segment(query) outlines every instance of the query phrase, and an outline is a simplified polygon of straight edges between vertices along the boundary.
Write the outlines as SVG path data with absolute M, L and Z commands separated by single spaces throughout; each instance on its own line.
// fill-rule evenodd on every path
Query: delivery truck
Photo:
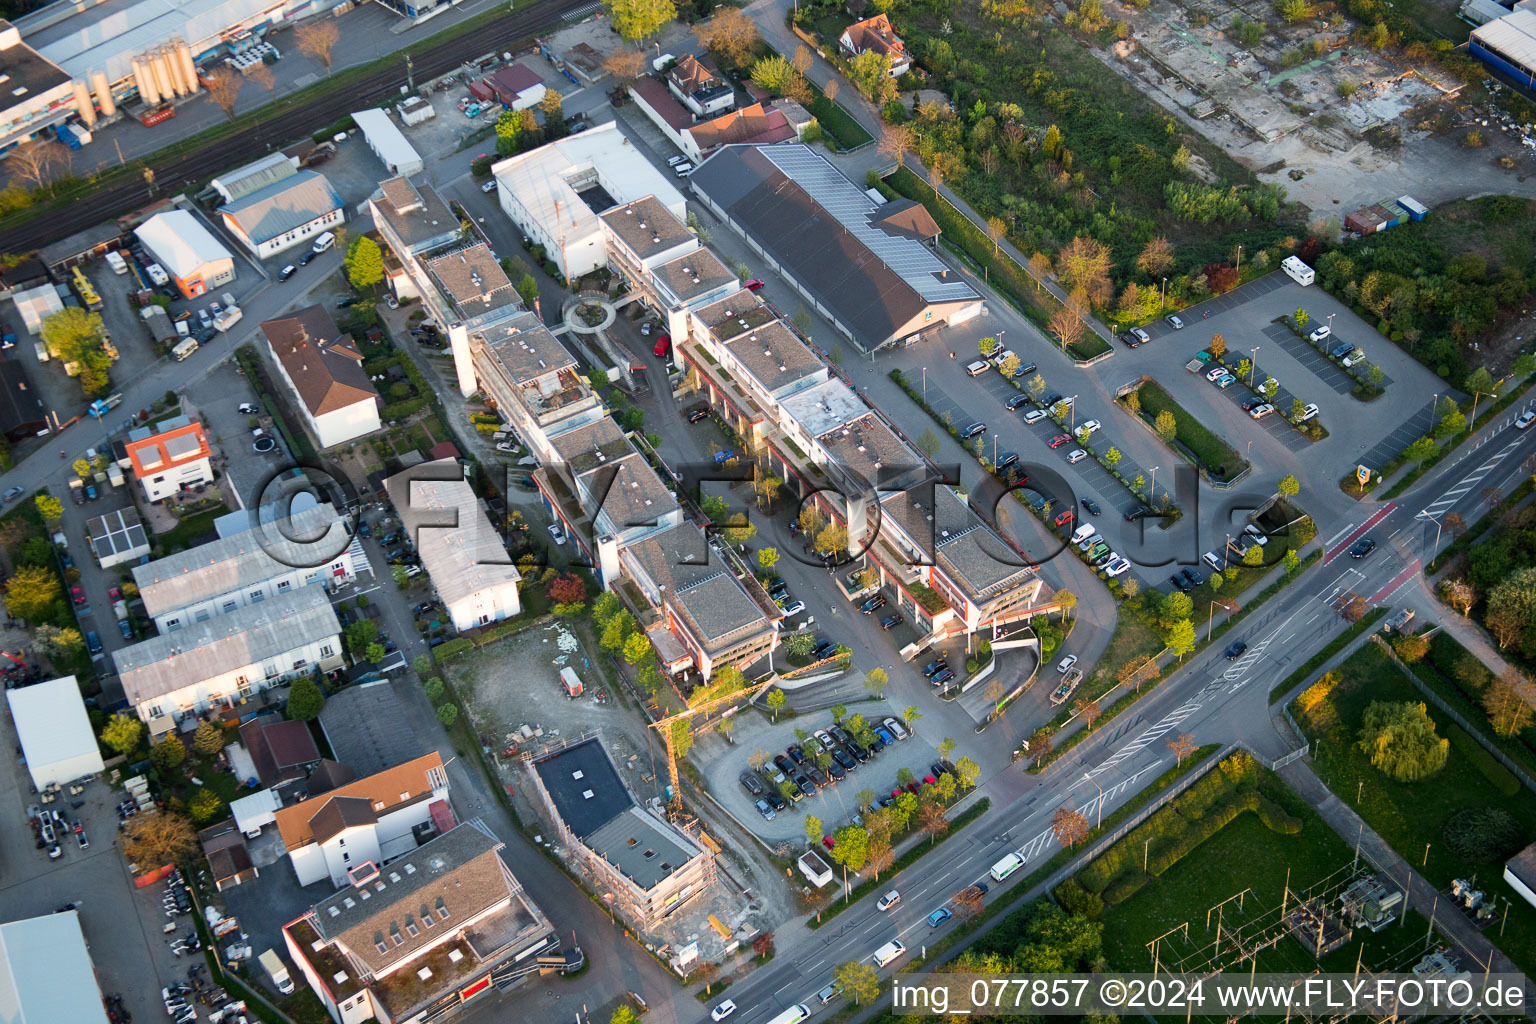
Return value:
M 284 995 L 293 993 L 295 987 L 288 970 L 274 950 L 270 948 L 260 954 L 259 961 L 269 976 L 275 987 Z

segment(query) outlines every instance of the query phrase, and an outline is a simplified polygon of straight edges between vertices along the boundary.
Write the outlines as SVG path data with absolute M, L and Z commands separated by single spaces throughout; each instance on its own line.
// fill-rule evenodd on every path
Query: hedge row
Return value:
M 1454 723 L 1446 723 L 1447 735 L 1453 748 L 1473 763 L 1489 782 L 1503 794 L 1512 797 L 1519 794 L 1522 787 L 1520 781 L 1479 743 L 1464 730 Z
M 1277 703 L 1292 689 L 1363 633 L 1371 628 L 1391 610 L 1386 606 L 1377 606 L 1369 611 L 1284 680 L 1281 684 L 1269 693 L 1269 705 Z

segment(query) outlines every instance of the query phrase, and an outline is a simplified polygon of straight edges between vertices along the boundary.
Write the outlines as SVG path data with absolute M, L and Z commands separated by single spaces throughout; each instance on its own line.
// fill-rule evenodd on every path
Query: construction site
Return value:
M 727 815 L 703 822 L 682 805 L 676 763 L 669 758 L 670 720 L 651 723 L 605 651 L 586 648 L 577 635 L 558 622 L 530 628 L 453 662 L 448 673 L 465 702 L 489 760 L 531 837 L 554 854 L 574 878 L 680 977 L 692 975 L 699 965 L 722 962 L 793 913 L 790 898 L 781 885 L 761 884 L 779 873 L 760 850 L 745 848 Z M 746 691 L 719 700 L 721 705 L 746 701 Z

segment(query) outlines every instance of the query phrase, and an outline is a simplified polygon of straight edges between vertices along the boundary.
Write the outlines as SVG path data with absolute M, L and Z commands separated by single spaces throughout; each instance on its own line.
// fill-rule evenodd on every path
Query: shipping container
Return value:
M 146 109 L 139 114 L 140 121 L 146 126 L 152 126 L 158 124 L 175 116 L 174 106 L 168 103 L 155 107 Z
M 1403 196 L 1398 198 L 1397 203 L 1407 211 L 1411 220 L 1416 221 L 1422 221 L 1427 215 L 1428 209 L 1410 196 Z

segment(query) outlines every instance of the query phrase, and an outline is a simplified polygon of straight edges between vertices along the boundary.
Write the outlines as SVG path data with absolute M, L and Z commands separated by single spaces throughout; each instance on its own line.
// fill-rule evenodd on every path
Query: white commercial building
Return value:
M 326 594 L 316 588 L 243 607 L 116 651 L 112 655 L 128 702 L 155 735 L 171 730 L 182 717 L 221 706 L 231 706 L 249 696 L 315 670 L 330 671 L 343 667 L 340 624 Z
M 344 223 L 343 202 L 324 175 L 314 170 L 294 171 L 286 157 L 276 153 L 290 172 L 255 189 L 238 194 L 219 210 L 225 226 L 258 258 L 264 259 L 304 244 L 314 237 Z
M 0 1015 L 7 1024 L 107 1024 L 103 998 L 80 924 L 78 911 L 70 911 L 0 924 Z
M 7 691 L 11 714 L 33 784 L 38 790 L 67 783 L 103 771 L 103 762 L 75 676 L 71 675 Z
M 102 569 L 130 562 L 135 562 L 149 554 L 151 549 L 147 533 L 136 509 L 131 507 L 111 512 L 88 521 L 86 526 L 87 540 Z
M 171 210 L 151 218 L 134 231 L 151 255 L 172 277 L 184 297 L 196 298 L 235 279 L 233 256 L 191 213 L 184 210 Z
M 522 577 L 510 558 L 502 541 L 456 460 L 441 460 L 412 467 L 386 480 L 388 494 L 420 556 L 422 568 L 429 574 L 455 628 L 463 631 L 517 615 L 521 610 L 518 584 Z M 457 522 L 454 526 L 437 525 Z
M 260 529 L 250 528 L 134 568 L 133 575 L 146 611 L 161 634 L 171 634 L 214 618 L 314 587 L 320 593 L 327 588 L 353 581 L 359 572 L 373 573 L 360 539 L 350 533 L 334 507 L 327 503 L 292 513 L 279 523 L 264 521 Z
M 36 138 L 65 121 L 73 114 L 76 104 L 76 91 L 68 73 L 24 42 L 19 30 L 8 22 L 0 19 L 0 63 L 8 76 L 6 95 L 0 106 L 0 154 L 32 138 Z
M 571 280 L 606 265 L 605 239 L 598 215 L 617 205 L 651 195 L 680 221 L 686 217 L 686 202 L 669 177 L 658 170 L 612 122 L 497 162 L 492 168 L 502 208 L 530 239 L 545 248 L 548 258 Z
M 326 308 L 314 304 L 281 319 L 263 322 L 260 326 L 267 340 L 279 375 L 303 412 L 307 426 L 322 450 L 379 430 L 379 393 L 362 366 L 363 358 L 351 335 L 342 332 Z
M 446 769 L 436 751 L 272 812 L 287 852 L 301 886 L 328 879 L 337 887 L 346 884 L 348 872 L 370 862 L 381 864 L 409 852 L 436 835 L 435 818 L 446 824 L 453 819 L 447 801 L 449 786 Z
M 376 108 L 355 112 L 351 115 L 371 149 L 392 174 L 407 176 L 418 174 L 424 169 L 424 161 L 384 110 Z

